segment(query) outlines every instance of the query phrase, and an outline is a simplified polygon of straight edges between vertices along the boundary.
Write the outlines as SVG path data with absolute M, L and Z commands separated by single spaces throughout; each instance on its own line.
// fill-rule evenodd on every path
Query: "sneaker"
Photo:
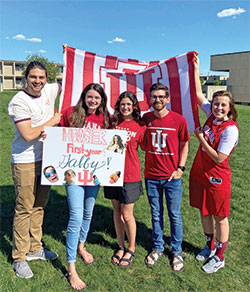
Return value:
M 45 247 L 41 249 L 41 250 L 34 254 L 28 254 L 27 253 L 26 258 L 27 256 L 26 261 L 39 260 L 37 259 L 44 260 L 53 260 L 57 259 L 58 255 L 57 253 L 56 255 L 56 253 L 49 250 Z
M 218 271 L 219 269 L 224 267 L 225 266 L 225 262 L 223 258 L 222 262 L 219 257 L 215 255 L 209 259 L 208 262 L 203 265 L 202 268 L 203 271 L 210 274 L 210 273 L 214 273 Z
M 19 262 L 14 261 L 12 264 L 13 267 L 15 271 L 17 276 L 23 278 L 28 278 L 26 279 L 33 277 L 33 273 L 28 264 L 27 261 L 23 261 Z
M 208 245 L 205 245 L 203 249 L 196 255 L 196 260 L 200 261 L 201 262 L 205 261 L 206 260 L 215 255 L 216 249 L 212 250 L 209 249 Z

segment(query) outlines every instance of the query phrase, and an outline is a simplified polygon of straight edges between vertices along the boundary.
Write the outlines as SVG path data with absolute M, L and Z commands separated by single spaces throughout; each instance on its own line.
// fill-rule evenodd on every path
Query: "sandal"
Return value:
M 183 272 L 184 270 L 184 260 L 185 256 L 184 255 L 180 253 L 180 254 L 173 255 L 172 266 L 171 264 L 173 271 L 178 272 Z M 180 269 L 176 270 L 173 268 L 176 267 L 178 265 L 182 265 Z
M 145 259 L 145 263 L 148 267 L 152 267 L 156 266 L 156 265 L 158 261 L 163 255 L 163 251 L 160 251 L 154 250 L 149 254 L 147 255 Z M 152 261 L 154 263 L 150 264 L 149 264 L 148 260 L 148 256 Z
M 124 257 L 120 260 L 119 265 L 119 267 L 124 268 L 126 268 L 130 266 L 135 258 L 135 253 L 132 251 L 128 249 L 125 254 L 127 253 L 131 255 L 130 256 L 129 258 L 124 258 Z M 125 262 L 129 264 L 123 265 L 121 265 L 121 262 Z
M 118 250 L 116 250 L 111 258 L 111 261 L 114 265 L 119 266 L 119 264 L 121 260 L 125 253 L 125 248 L 121 246 L 120 246 Z M 123 251 L 123 253 L 122 257 L 121 257 L 116 254 L 120 251 Z M 118 260 L 118 262 L 114 261 L 114 258 Z

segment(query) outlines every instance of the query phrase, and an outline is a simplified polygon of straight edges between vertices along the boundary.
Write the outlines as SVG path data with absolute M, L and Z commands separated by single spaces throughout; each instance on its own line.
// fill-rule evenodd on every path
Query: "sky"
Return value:
M 210 55 L 247 51 L 250 51 L 250 0 L 234 1 L 228 0 L 224 1 L 216 0 L 129 0 L 125 1 L 115 0 L 105 0 L 99 1 L 87 0 L 0 0 L 0 59 L 24 61 L 29 54 L 39 54 L 56 63 L 63 63 L 62 44 L 66 43 L 71 47 L 94 53 L 136 59 L 143 61 L 151 61 L 167 59 L 191 51 L 198 51 L 200 60 L 200 73 L 206 75 L 227 75 L 227 73 L 221 73 L 210 71 Z

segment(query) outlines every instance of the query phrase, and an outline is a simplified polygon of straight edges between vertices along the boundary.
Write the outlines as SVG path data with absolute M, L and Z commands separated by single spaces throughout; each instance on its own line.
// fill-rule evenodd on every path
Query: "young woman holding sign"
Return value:
M 99 185 L 91 186 L 81 186 L 73 184 L 66 184 L 66 189 L 69 211 L 69 219 L 67 229 L 66 247 L 69 277 L 69 281 L 73 289 L 78 290 L 84 289 L 86 285 L 79 277 L 76 271 L 75 265 L 77 252 L 83 259 L 86 264 L 91 264 L 94 260 L 93 256 L 89 253 L 87 251 L 84 245 L 89 229 L 95 202 L 100 187 Z M 109 124 L 109 116 L 106 105 L 107 103 L 107 97 L 101 85 L 95 83 L 91 83 L 85 87 L 76 106 L 68 108 L 63 114 L 59 126 L 65 127 L 84 128 L 82 127 L 95 128 L 108 128 Z
M 238 143 L 238 128 L 236 124 L 237 114 L 231 93 L 226 91 L 218 91 L 213 94 L 211 106 L 202 93 L 199 75 L 199 60 L 196 56 L 195 67 L 195 73 L 197 100 L 201 108 L 206 114 L 208 118 L 203 127 L 195 129 L 195 133 L 200 143 L 199 147 L 190 172 L 190 205 L 200 209 L 202 225 L 204 230 L 206 241 L 206 245 L 196 257 L 197 261 L 206 261 L 202 268 L 205 273 L 213 273 L 224 267 L 225 263 L 223 255 L 228 241 L 229 231 L 229 225 L 228 221 L 231 189 L 231 170 L 229 166 L 228 160 L 232 151 Z M 214 241 L 214 220 L 216 227 L 216 235 L 217 243 L 215 248 Z
M 124 179 L 124 183 L 123 187 L 105 187 L 104 190 L 105 198 L 111 199 L 114 210 L 113 217 L 119 248 L 114 254 L 111 259 L 112 263 L 122 268 L 130 266 L 135 257 L 136 222 L 133 213 L 134 204 L 139 198 L 142 193 L 142 185 L 140 171 L 140 164 L 137 151 L 138 147 L 142 140 L 145 132 L 145 127 L 140 118 L 140 110 L 138 101 L 135 95 L 131 91 L 126 91 L 119 96 L 115 105 L 115 109 L 112 121 L 112 128 L 127 130 L 127 137 L 125 161 Z M 128 248 L 126 251 L 124 242 L 125 236 L 125 231 L 128 239 Z

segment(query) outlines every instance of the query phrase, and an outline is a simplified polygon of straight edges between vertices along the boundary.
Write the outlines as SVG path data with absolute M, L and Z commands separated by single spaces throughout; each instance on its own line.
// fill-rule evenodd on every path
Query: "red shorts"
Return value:
M 201 214 L 205 216 L 206 215 L 213 215 L 221 217 L 229 217 L 230 201 L 231 189 L 230 187 L 225 190 L 217 190 L 206 187 L 194 179 L 195 178 L 190 177 L 189 185 L 190 199 L 190 205 L 201 210 Z

